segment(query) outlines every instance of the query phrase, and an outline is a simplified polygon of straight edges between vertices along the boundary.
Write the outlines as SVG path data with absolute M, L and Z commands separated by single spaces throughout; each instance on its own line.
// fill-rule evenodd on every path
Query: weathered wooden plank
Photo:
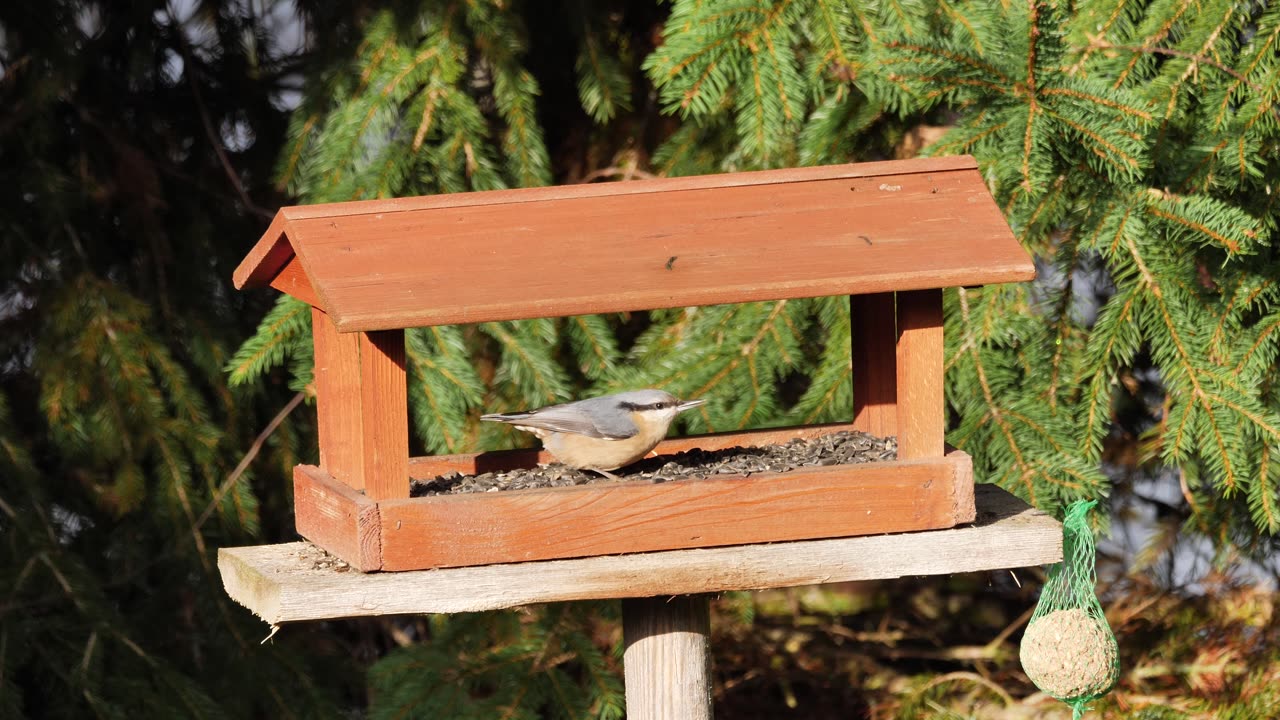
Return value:
M 945 445 L 946 410 L 944 396 L 944 351 L 942 291 L 935 289 L 897 293 L 898 339 L 896 348 L 898 448 L 899 458 L 908 459 L 942 456 Z
M 367 330 L 829 295 L 870 293 L 1029 279 L 1035 272 L 1024 250 L 1018 245 L 975 168 L 959 166 L 938 170 L 928 161 L 919 170 L 886 176 L 829 168 L 777 171 L 776 181 L 741 181 L 733 174 L 693 182 L 616 184 L 588 188 L 553 188 L 542 191 L 506 191 L 499 197 L 370 201 L 385 210 L 373 213 L 363 204 L 323 212 L 292 209 L 285 231 L 326 310 L 342 331 Z M 243 266 L 236 278 L 258 276 Z
M 362 573 L 334 566 L 332 559 L 310 543 L 301 542 L 264 546 L 220 549 L 219 566 L 228 595 L 270 623 L 380 615 L 482 611 L 543 602 L 748 590 L 836 582 L 959 573 L 1048 564 L 1062 560 L 1061 525 L 995 486 L 981 485 L 977 489 L 977 521 L 973 526 L 926 532 L 714 548 L 399 573 Z
M 955 526 L 955 465 L 942 457 L 926 460 L 804 468 L 785 473 L 657 483 L 635 481 L 491 493 L 446 495 L 379 503 L 382 532 L 382 569 L 394 571 L 699 547 L 935 529 Z
M 892 292 L 856 295 L 850 298 L 852 381 L 853 385 L 854 417 L 853 424 L 855 428 L 882 437 L 895 436 L 898 430 L 896 415 L 896 378 L 895 345 L 896 341 L 895 298 Z
M 294 472 L 294 491 L 295 523 L 298 533 L 343 559 L 361 571 L 373 571 L 381 568 L 380 525 L 377 504 L 364 495 L 335 480 L 319 468 L 312 466 L 296 466 Z
M 709 596 L 704 594 L 669 597 L 624 599 L 622 605 L 624 636 L 624 670 L 626 693 L 626 717 L 630 720 L 711 720 L 713 703 L 711 673 Z
M 408 472 L 408 414 L 405 360 L 405 338 L 403 329 L 359 334 L 360 360 L 360 416 L 363 452 L 362 460 L 365 492 L 374 501 L 409 497 L 410 487 Z

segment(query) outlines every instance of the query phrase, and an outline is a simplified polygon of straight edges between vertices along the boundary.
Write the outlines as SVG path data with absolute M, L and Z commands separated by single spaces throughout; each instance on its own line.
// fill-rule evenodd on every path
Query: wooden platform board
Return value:
M 545 602 L 705 593 L 732 590 L 750 590 L 847 581 L 958 573 L 1049 564 L 1062 560 L 1061 526 L 1057 521 L 993 485 L 976 487 L 977 521 L 969 526 L 943 530 L 873 536 L 659 552 L 434 570 L 366 574 L 334 563 L 334 559 L 307 542 L 220 549 L 218 565 L 228 594 L 270 624 L 361 616 L 482 611 Z

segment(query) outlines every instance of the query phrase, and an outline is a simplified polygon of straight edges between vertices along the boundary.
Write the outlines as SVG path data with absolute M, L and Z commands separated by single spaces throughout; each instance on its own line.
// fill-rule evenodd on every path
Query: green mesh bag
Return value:
M 1078 501 L 1069 508 L 1064 521 L 1063 562 L 1051 567 L 1047 582 L 1021 642 L 1020 659 L 1025 673 L 1039 689 L 1071 706 L 1076 720 L 1082 717 L 1089 702 L 1107 693 L 1119 678 L 1118 647 L 1095 593 L 1096 580 L 1094 539 L 1087 522 L 1088 513 L 1096 501 Z

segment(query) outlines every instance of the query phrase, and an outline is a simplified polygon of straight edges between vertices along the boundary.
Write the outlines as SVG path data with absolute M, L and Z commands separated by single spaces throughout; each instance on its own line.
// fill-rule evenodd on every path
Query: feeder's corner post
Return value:
M 897 383 L 897 434 L 899 446 L 899 459 L 942 457 L 945 451 L 946 410 L 944 392 L 944 351 L 942 289 L 927 289 L 897 292 L 897 336 L 896 351 Z
M 362 490 L 374 501 L 409 497 L 407 386 L 404 330 L 394 330 L 339 332 L 335 323 L 323 310 L 312 307 L 320 466 L 332 476 L 355 490 Z

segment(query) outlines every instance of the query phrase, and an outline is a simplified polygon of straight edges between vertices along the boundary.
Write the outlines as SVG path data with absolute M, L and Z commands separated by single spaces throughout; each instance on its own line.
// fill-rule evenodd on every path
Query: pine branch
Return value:
M 600 29 L 588 26 L 584 30 L 578 57 L 575 63 L 575 70 L 578 75 L 578 91 L 581 105 L 598 124 L 605 124 L 623 112 L 631 109 L 631 83 L 624 67 L 617 57 L 607 53 L 599 41 Z
M 1149 46 L 1139 47 L 1115 44 L 1104 41 L 1099 36 L 1093 36 L 1090 42 L 1089 50 L 1118 50 L 1137 54 L 1146 53 L 1176 57 L 1187 59 L 1196 64 L 1204 64 L 1215 68 L 1231 76 L 1241 83 L 1247 85 L 1256 93 L 1260 95 L 1265 95 L 1265 89 L 1259 84 L 1249 80 L 1247 76 L 1220 62 L 1209 57 L 1175 49 L 1155 46 Z M 1273 108 L 1272 110 L 1280 119 L 1280 110 Z M 1275 31 L 1280 34 L 1280 27 Z
M 552 354 L 553 343 L 556 335 L 553 324 L 548 319 L 518 322 L 486 323 L 480 326 L 485 333 L 499 342 L 502 348 L 502 358 L 498 371 L 498 380 L 512 382 L 524 398 L 536 398 L 535 404 L 546 405 L 569 400 L 568 380 L 561 366 L 555 360 Z
M 319 113 L 314 112 L 307 115 L 295 114 L 290 123 L 289 136 L 291 140 L 289 152 L 285 154 L 282 162 L 277 172 L 276 190 L 282 192 L 287 191 L 296 192 L 295 183 L 303 156 L 308 147 L 314 131 L 320 119 Z
M 1272 535 L 1280 534 L 1280 479 L 1280 458 L 1275 457 L 1280 451 L 1280 444 L 1270 444 L 1264 443 L 1261 447 L 1257 477 L 1251 482 L 1248 495 L 1254 521 L 1256 525 Z
M 431 451 L 455 453 L 470 449 L 474 444 L 469 430 L 469 411 L 480 406 L 484 387 L 477 374 L 464 339 L 457 327 L 430 327 L 406 331 L 406 361 L 410 374 L 411 409 L 417 431 Z
M 566 322 L 567 336 L 577 361 L 577 368 L 584 376 L 593 380 L 601 379 L 614 370 L 621 354 L 618 348 L 614 330 L 601 315 L 570 317 Z
M 831 341 L 824 344 L 817 369 L 812 372 L 810 385 L 790 413 L 792 420 L 800 424 L 810 424 L 848 419 L 853 405 L 852 378 L 852 344 L 838 340 L 851 335 L 848 300 L 844 298 L 824 298 L 819 301 L 818 319 L 824 333 Z
M 296 352 L 299 344 L 310 340 L 310 306 L 287 295 L 281 295 L 273 309 L 264 317 L 253 337 L 245 341 L 233 356 L 226 369 L 229 375 L 229 384 L 233 387 L 254 382 L 271 369 L 282 364 L 287 357 Z

